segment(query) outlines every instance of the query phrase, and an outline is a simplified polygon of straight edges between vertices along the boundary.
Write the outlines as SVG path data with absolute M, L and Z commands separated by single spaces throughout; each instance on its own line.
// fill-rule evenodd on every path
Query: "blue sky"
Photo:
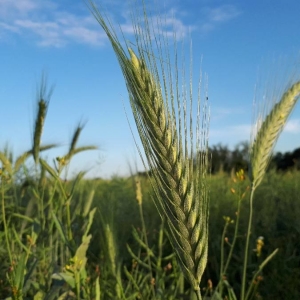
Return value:
M 128 174 L 128 164 L 137 164 L 139 169 L 143 170 L 130 130 L 124 109 L 126 110 L 131 124 L 134 128 L 125 84 L 118 64 L 107 38 L 87 8 L 83 1 L 65 0 L 60 1 L 42 0 L 0 0 L 0 95 L 1 107 L 0 130 L 0 148 L 8 141 L 16 156 L 29 149 L 31 145 L 37 87 L 43 71 L 47 73 L 49 86 L 55 85 L 49 108 L 42 139 L 43 143 L 59 143 L 60 147 L 42 155 L 50 161 L 55 157 L 65 153 L 73 131 L 79 121 L 87 122 L 78 145 L 98 145 L 100 150 L 79 154 L 72 163 L 71 173 L 84 169 L 90 170 L 89 176 L 109 177 L 114 174 L 123 175 Z M 275 91 L 284 89 L 289 81 L 299 79 L 300 21 L 299 15 L 300 4 L 298 0 L 233 1 L 197 0 L 164 0 L 160 10 L 170 16 L 172 25 L 179 34 L 183 36 L 187 45 L 191 35 L 193 47 L 193 61 L 200 61 L 202 56 L 202 71 L 208 75 L 208 92 L 211 110 L 210 145 L 220 143 L 232 147 L 241 141 L 249 140 L 251 127 L 254 96 L 261 97 L 265 88 L 271 96 Z M 132 29 L 130 19 L 130 1 L 114 0 L 100 1 L 114 24 L 120 24 L 126 38 L 132 39 Z M 300 108 L 296 107 L 277 145 L 276 150 L 290 151 L 300 146 Z M 296 74 L 292 79 L 290 73 Z M 255 92 L 256 85 L 260 88 Z

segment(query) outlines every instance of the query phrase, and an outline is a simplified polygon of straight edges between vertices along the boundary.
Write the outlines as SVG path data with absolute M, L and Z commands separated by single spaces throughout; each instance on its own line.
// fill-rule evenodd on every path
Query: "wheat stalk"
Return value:
M 38 163 L 42 133 L 49 103 L 53 91 L 53 87 L 52 86 L 48 92 L 47 89 L 47 79 L 45 74 L 43 74 L 42 77 L 41 83 L 37 94 L 38 102 L 38 108 L 36 116 L 34 128 L 33 139 L 32 152 L 35 163 L 36 164 Z
M 250 152 L 251 170 L 251 178 L 253 187 L 256 188 L 261 182 L 263 178 L 269 163 L 273 148 L 289 116 L 297 102 L 299 98 L 300 92 L 300 82 L 297 82 L 290 87 L 283 95 L 280 101 L 276 103 L 270 112 L 266 117 L 256 135 L 255 139 L 252 144 Z
M 256 129 L 253 131 L 257 130 L 256 135 L 253 140 L 250 150 L 250 171 L 251 189 L 249 205 L 249 214 L 248 227 L 246 237 L 244 261 L 243 270 L 241 292 L 241 300 L 247 300 L 250 294 L 251 284 L 246 295 L 246 274 L 248 262 L 249 243 L 252 225 L 253 211 L 253 202 L 255 190 L 261 182 L 267 169 L 274 146 L 290 114 L 295 106 L 300 95 L 300 82 L 297 82 L 290 87 L 283 95 L 281 99 L 276 103 L 265 118 L 260 127 L 257 129 L 259 120 L 257 120 Z M 275 250 L 274 255 L 278 251 Z M 269 259 L 267 257 L 266 264 Z
M 198 107 L 196 125 L 196 152 L 194 156 L 194 146 L 192 112 L 192 80 L 190 75 L 189 97 L 185 88 L 180 91 L 179 84 L 179 74 L 177 64 L 177 52 L 175 52 L 175 71 L 171 66 L 170 55 L 166 38 L 157 36 L 157 32 L 151 31 L 152 26 L 158 26 L 160 19 L 155 25 L 150 23 L 145 12 L 142 13 L 144 19 L 141 20 L 137 14 L 132 13 L 138 55 L 126 44 L 128 55 L 121 45 L 114 31 L 109 22 L 105 20 L 92 1 L 88 1 L 89 8 L 108 36 L 118 59 L 125 79 L 135 120 L 151 172 L 151 180 L 156 196 L 155 202 L 161 217 L 167 221 L 170 240 L 176 253 L 183 272 L 197 294 L 198 299 L 201 299 L 199 284 L 206 265 L 208 244 L 208 192 L 206 180 L 208 162 L 207 149 L 208 121 L 209 115 L 205 108 L 201 125 L 200 123 L 200 92 L 198 96 Z M 190 101 L 190 117 L 188 118 L 187 100 L 188 96 Z M 157 47 L 157 53 L 153 49 L 153 42 Z M 175 85 L 172 83 L 175 76 Z M 195 155 L 195 163 L 192 162 Z

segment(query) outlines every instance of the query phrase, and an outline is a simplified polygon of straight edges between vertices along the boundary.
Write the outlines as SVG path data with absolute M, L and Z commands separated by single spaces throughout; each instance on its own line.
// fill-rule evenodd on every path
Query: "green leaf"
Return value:
M 74 265 L 77 270 L 80 271 L 84 269 L 87 261 L 86 254 L 92 235 L 88 235 L 87 237 L 83 237 L 82 243 L 77 250 L 75 254 L 74 261 Z
M 69 299 L 68 296 L 70 293 L 68 290 L 67 292 L 65 292 L 56 299 L 59 300 L 64 300 Z
M 58 176 L 56 171 L 51 167 L 50 166 L 45 160 L 41 159 L 40 158 L 40 163 L 54 179 L 60 181 L 60 178 Z
M 228 293 L 229 300 L 237 300 L 237 298 L 235 294 L 233 289 L 227 280 L 224 280 L 223 282 L 227 289 Z
M 16 160 L 14 168 L 15 172 L 17 172 L 21 166 L 22 165 L 23 165 L 25 161 L 32 153 L 32 151 L 28 151 L 24 153 L 16 159 Z
M 223 299 L 219 293 L 220 292 L 215 291 L 212 297 L 211 296 L 211 300 L 223 300 Z M 206 299 L 205 297 L 204 300 Z
M 89 217 L 86 229 L 83 236 L 82 240 L 84 240 L 84 238 L 86 238 L 92 225 L 94 216 L 96 211 L 96 206 L 91 212 L 90 210 Z
M 48 292 L 47 293 L 45 298 L 43 299 L 46 300 L 54 300 L 58 299 L 59 294 L 64 284 L 64 280 L 61 279 L 63 278 L 59 278 L 58 280 L 52 282 L 52 286 L 50 291 Z M 61 285 L 58 285 L 58 283 L 61 283 Z
M 22 290 L 24 283 L 24 278 L 25 274 L 26 266 L 27 253 L 25 252 L 24 251 L 18 261 L 16 270 L 14 278 L 14 284 L 17 288 L 18 290 Z
M 79 172 L 76 177 L 72 185 L 72 187 L 70 193 L 69 199 L 71 199 L 74 193 L 75 189 L 77 186 L 79 182 L 83 177 L 86 173 L 87 172 L 82 172 L 84 171 L 80 172 Z
M 17 213 L 13 213 L 12 216 L 16 216 L 17 217 L 25 220 L 31 223 L 35 222 L 33 221 L 35 220 L 31 218 L 25 215 L 24 215 Z
M 74 155 L 84 151 L 91 150 L 98 150 L 98 147 L 97 146 L 89 145 L 91 146 L 87 146 L 79 147 L 73 150 L 72 155 Z
M 40 163 L 45 170 L 58 182 L 58 186 L 65 200 L 66 200 L 70 197 L 67 197 L 66 192 L 62 184 L 62 182 L 56 171 L 51 167 L 50 166 L 45 160 L 41 159 L 40 158 Z
M 33 259 L 35 260 L 30 264 L 31 265 L 27 267 L 27 272 L 25 276 L 24 283 L 24 287 L 23 291 L 24 293 L 28 291 L 30 287 L 30 278 L 34 271 L 37 265 L 38 261 L 37 259 Z
M 45 295 L 44 294 L 42 291 L 38 291 L 35 295 L 33 299 L 34 300 L 43 300 Z
M 139 244 L 140 246 L 146 250 L 149 256 L 153 257 L 155 256 L 152 250 L 148 247 L 146 243 L 144 243 L 142 239 L 140 237 L 136 229 L 133 226 L 133 235 L 135 239 Z
M 85 217 L 89 214 L 90 210 L 90 208 L 92 204 L 94 197 L 95 191 L 96 190 L 92 189 L 89 194 L 86 202 L 85 203 L 83 210 L 82 216 Z
M 31 254 L 31 253 L 30 249 L 23 244 L 19 236 L 14 227 L 13 225 L 12 229 L 14 236 L 16 240 L 16 241 L 23 250 L 25 250 L 27 254 Z
M 54 212 L 52 212 L 52 216 L 57 229 L 63 241 L 68 247 L 73 254 L 74 252 L 72 251 L 74 251 L 73 247 L 72 247 L 67 238 L 67 237 L 66 233 L 65 233 L 61 223 L 56 216 Z
M 69 273 L 59 272 L 61 273 L 55 273 L 50 277 L 53 279 L 62 280 L 69 284 L 72 288 L 75 288 L 75 281 L 74 276 Z
M 101 295 L 100 286 L 100 280 L 99 275 L 96 279 L 95 286 L 95 300 L 100 300 Z

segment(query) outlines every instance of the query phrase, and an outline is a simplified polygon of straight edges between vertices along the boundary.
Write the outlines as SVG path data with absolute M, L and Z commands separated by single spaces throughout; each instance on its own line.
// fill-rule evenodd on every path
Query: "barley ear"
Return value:
M 251 164 L 250 173 L 250 177 L 254 188 L 258 186 L 261 182 L 263 178 L 269 163 L 273 148 L 283 128 L 286 123 L 289 116 L 295 106 L 300 95 L 300 82 L 297 82 L 290 87 L 283 95 L 279 102 L 275 104 L 271 111 L 266 117 L 257 133 L 250 150 L 250 160 Z
M 43 74 L 40 86 L 37 93 L 37 112 L 34 127 L 33 139 L 32 150 L 32 154 L 36 165 L 38 163 L 39 159 L 40 147 L 42 134 L 45 120 L 49 103 L 53 91 L 53 87 L 52 86 L 48 92 L 47 89 L 47 82 L 45 74 L 44 76 Z
M 0 161 L 2 164 L 2 169 L 7 171 L 11 176 L 12 173 L 12 166 L 10 161 L 6 154 L 4 152 L 0 152 Z M 2 171 L 1 168 L 0 171 Z
M 175 251 L 183 272 L 195 291 L 199 291 L 199 284 L 206 265 L 208 242 L 208 207 L 206 191 L 203 186 L 205 186 L 205 177 L 206 159 L 203 160 L 204 154 L 196 154 L 201 156 L 198 160 L 199 165 L 193 166 L 187 153 L 185 153 L 183 144 L 187 145 L 187 141 L 183 141 L 176 127 L 176 120 L 170 112 L 163 99 L 160 85 L 149 71 L 143 59 L 138 59 L 134 52 L 130 49 L 132 72 L 128 85 L 132 91 L 130 99 L 135 119 L 144 148 L 148 163 L 153 177 L 152 184 L 155 192 L 157 207 L 160 213 L 167 221 L 169 237 Z
M 107 26 L 103 17 L 91 1 L 88 1 L 90 9 L 106 33 L 112 45 L 122 70 L 126 83 L 132 110 L 151 174 L 150 178 L 155 194 L 154 200 L 160 214 L 166 221 L 170 240 L 176 253 L 183 272 L 197 294 L 198 299 L 201 299 L 199 284 L 207 262 L 208 238 L 208 192 L 206 179 L 208 162 L 207 153 L 208 114 L 203 113 L 202 128 L 200 124 L 200 97 L 198 97 L 198 110 L 196 120 L 196 140 L 194 144 L 192 130 L 193 126 L 192 113 L 192 90 L 190 77 L 189 93 L 180 89 L 177 61 L 175 59 L 175 67 L 173 71 L 170 56 L 165 47 L 168 43 L 165 35 L 158 39 L 155 32 L 150 30 L 154 24 L 150 25 L 145 13 L 140 14 L 145 18 L 141 20 L 133 13 L 133 23 L 137 46 L 137 52 L 127 45 L 128 55 L 122 47 L 112 28 Z M 190 102 L 190 119 L 187 118 L 187 97 Z M 152 42 L 154 39 L 161 42 L 154 51 Z M 175 73 L 175 85 L 172 77 Z M 192 162 L 196 156 L 196 163 Z M 196 153 L 193 152 L 196 147 Z

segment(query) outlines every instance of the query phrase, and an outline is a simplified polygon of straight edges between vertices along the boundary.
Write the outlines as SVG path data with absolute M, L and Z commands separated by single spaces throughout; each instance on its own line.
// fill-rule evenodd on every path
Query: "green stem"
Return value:
M 252 183 L 250 198 L 249 207 L 249 217 L 247 233 L 246 238 L 245 252 L 244 259 L 243 271 L 242 278 L 241 296 L 241 300 L 245 300 L 245 299 L 246 280 L 248 261 L 249 243 L 251 231 L 253 214 L 253 198 L 256 186 L 255 187 Z
M 221 260 L 220 264 L 220 268 L 219 283 L 223 282 L 224 269 L 223 267 L 224 265 L 224 243 L 225 237 L 229 223 L 229 222 L 226 221 L 223 231 L 221 239 L 221 256 L 220 260 Z M 223 285 L 221 283 L 220 294 L 222 294 L 222 287 Z
M 239 225 L 240 216 L 241 202 L 242 199 L 239 199 L 238 206 L 236 222 L 235 227 L 234 235 L 233 240 L 230 246 L 230 251 L 227 259 L 226 264 L 224 268 L 223 273 L 226 274 L 226 272 L 229 266 L 233 252 L 235 245 L 237 237 Z
M 253 295 L 255 291 L 256 286 L 257 288 L 257 283 L 255 287 L 254 284 L 255 280 L 262 271 L 265 266 L 277 253 L 279 249 L 277 248 L 267 257 L 259 267 L 255 274 L 254 274 L 252 279 L 251 284 L 247 292 L 245 300 L 248 300 L 250 298 L 250 294 L 252 291 L 253 289 Z
M 72 234 L 71 223 L 70 207 L 70 200 L 71 199 L 67 200 L 66 207 L 67 220 L 68 236 L 69 241 L 67 242 L 71 242 L 73 238 Z
M 147 246 L 147 257 L 149 266 L 150 276 L 151 274 L 151 279 L 153 278 L 153 274 L 152 270 L 151 261 L 149 250 L 150 249 L 149 246 L 147 235 L 146 227 L 144 219 L 142 204 L 142 202 L 140 202 L 139 205 L 139 210 L 142 226 L 143 233 L 145 238 L 145 243 Z M 155 299 L 155 291 L 153 285 L 151 285 L 151 290 L 154 297 Z
M 234 235 L 232 243 L 230 245 L 230 250 L 224 268 L 223 267 L 223 263 L 224 257 L 223 259 L 225 233 L 226 233 L 227 228 L 227 224 L 225 225 L 222 236 L 221 247 L 221 260 L 220 273 L 220 277 L 217 287 L 216 285 L 216 290 L 219 290 L 219 292 L 222 296 L 223 284 L 222 285 L 223 280 L 223 275 L 225 275 L 230 263 L 235 245 L 237 239 L 239 224 L 240 217 L 241 203 L 242 198 L 240 197 L 238 202 L 237 215 L 235 226 Z
M 8 230 L 6 219 L 5 206 L 5 198 L 4 191 L 3 182 L 1 182 L 1 188 L 2 206 L 2 217 L 4 228 L 6 242 L 8 254 L 9 256 L 11 266 L 13 262 L 12 257 L 11 251 L 9 243 Z
M 77 300 L 80 300 L 81 299 L 80 294 L 80 287 L 81 289 L 80 282 L 80 275 L 79 271 L 76 270 L 75 273 L 75 278 L 76 294 Z
M 197 297 L 197 300 L 202 300 L 201 293 L 200 294 L 200 289 L 196 290 L 195 291 Z
M 163 245 L 164 229 L 164 219 L 162 219 L 162 221 L 159 232 L 158 245 L 158 254 L 156 266 L 157 266 L 157 270 L 159 270 L 161 269 L 161 265 L 163 253 Z

